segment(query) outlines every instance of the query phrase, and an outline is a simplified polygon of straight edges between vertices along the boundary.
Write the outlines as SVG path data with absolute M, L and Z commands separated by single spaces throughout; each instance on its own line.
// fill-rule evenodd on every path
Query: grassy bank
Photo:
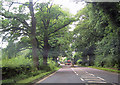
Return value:
M 97 69 L 107 71 L 111 72 L 120 73 L 120 70 L 115 69 L 111 68 L 98 67 L 92 66 L 88 66 L 88 67 Z
M 9 85 L 11 84 L 12 85 L 17 85 L 19 83 L 25 84 L 25 85 L 30 83 L 34 83 L 36 79 L 37 81 L 39 78 L 39 80 L 44 77 L 58 70 L 60 68 L 57 68 L 51 71 L 46 72 L 40 71 L 34 72 L 30 74 L 22 74 L 9 79 L 3 80 L 2 79 L 2 83 L 3 85 L 9 83 Z M 38 73 L 37 74 L 37 75 L 34 74 Z

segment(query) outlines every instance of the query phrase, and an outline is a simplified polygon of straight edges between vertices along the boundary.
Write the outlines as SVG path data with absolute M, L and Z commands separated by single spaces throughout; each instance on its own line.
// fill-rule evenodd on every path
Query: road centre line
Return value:
M 77 75 L 79 75 L 72 69 L 74 68 L 71 68 L 73 72 Z

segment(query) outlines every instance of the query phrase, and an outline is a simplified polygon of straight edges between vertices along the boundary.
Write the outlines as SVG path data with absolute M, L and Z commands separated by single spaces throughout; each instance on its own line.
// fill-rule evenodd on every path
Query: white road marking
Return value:
M 34 85 L 36 85 L 36 83 L 40 83 L 49 77 L 55 74 L 57 71 L 53 73 L 46 77 L 35 83 Z M 60 70 L 59 68 L 58 72 Z M 61 67 L 61 69 L 62 69 L 62 68 Z
M 97 77 L 89 76 L 83 76 L 81 77 L 87 79 L 88 78 L 93 79 Z
M 108 82 L 98 81 L 88 81 L 86 82 L 93 83 L 106 83 Z
M 104 79 L 100 77 L 96 77 L 102 80 L 104 80 Z
M 87 81 L 92 80 L 101 80 L 97 78 L 92 79 L 94 78 L 91 79 L 89 78 L 84 80 L 89 80 Z
M 77 75 L 79 75 L 72 69 L 74 68 L 71 68 L 73 72 Z
M 88 73 L 86 70 L 86 75 L 81 77 L 83 78 L 82 79 L 80 78 L 82 81 L 83 79 L 89 83 L 108 83 L 105 81 L 106 80 L 100 77 L 96 77 L 94 74 Z
M 83 81 L 85 80 L 83 78 L 79 78 Z
M 94 74 L 90 74 L 89 72 L 89 75 L 96 76 Z

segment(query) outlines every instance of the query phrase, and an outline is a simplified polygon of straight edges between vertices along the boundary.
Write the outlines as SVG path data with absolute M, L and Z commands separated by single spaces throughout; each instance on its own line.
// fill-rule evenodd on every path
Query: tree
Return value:
M 58 35 L 59 36 L 60 36 L 59 33 L 60 30 L 63 29 L 65 30 L 65 27 L 74 21 L 76 20 L 73 18 L 64 11 L 57 5 L 54 5 L 50 4 L 50 2 L 47 3 L 42 3 L 37 5 L 36 7 L 38 12 L 36 13 L 37 21 L 37 29 L 39 29 L 37 33 L 38 34 L 40 35 L 37 37 L 39 42 L 43 43 L 41 47 L 43 47 L 43 64 L 46 65 L 47 65 L 47 59 L 49 52 L 50 48 L 54 48 L 50 46 L 51 40 L 49 39 L 54 38 Z M 39 37 L 40 36 L 42 37 Z
M 120 28 L 119 30 L 120 24 L 119 25 L 120 21 L 120 12 L 119 14 L 120 4 L 118 3 L 93 3 L 92 6 L 97 8 L 93 8 L 96 9 L 102 10 L 102 14 L 103 12 L 105 17 L 106 15 L 106 23 L 102 25 L 106 26 L 105 27 L 105 31 L 104 31 L 106 35 L 104 37 L 101 41 L 101 42 L 98 43 L 98 46 L 99 50 L 98 48 L 97 53 L 101 53 L 101 55 L 105 56 L 104 63 L 105 66 L 107 64 L 108 66 L 115 66 L 115 64 L 118 68 L 119 70 L 120 68 L 120 63 L 119 59 L 120 61 L 119 56 L 120 55 L 119 52 L 120 51 L 119 48 L 120 47 L 119 40 L 120 40 L 119 38 L 120 30 L 119 32 Z M 103 45 L 105 47 L 103 51 L 102 52 L 100 46 Z M 109 65 L 108 64 L 109 62 Z
M 84 61 L 87 60 L 87 56 L 89 56 L 89 59 L 91 62 L 90 58 L 94 58 L 91 60 L 94 60 L 96 66 L 109 66 L 107 67 L 114 66 L 118 66 L 119 69 L 119 57 L 118 59 L 119 51 L 119 38 L 118 40 L 119 32 L 119 18 L 118 14 L 119 15 L 118 11 L 119 7 L 120 7 L 118 3 L 90 3 L 82 10 L 78 12 L 78 16 L 82 19 L 80 21 L 77 25 L 74 31 L 74 35 L 76 36 L 76 41 L 75 43 L 77 51 L 83 52 L 82 53 L 83 59 Z M 112 19 L 114 18 L 115 20 Z
M 91 23 L 92 19 L 91 20 L 92 15 L 91 17 L 91 11 L 93 11 L 88 9 L 92 6 L 88 5 L 80 11 L 78 13 L 76 16 L 82 19 L 79 20 L 79 22 L 76 27 L 73 33 L 74 37 L 74 42 L 75 40 L 74 45 L 73 43 L 76 52 L 83 53 L 81 54 L 83 62 L 82 63 L 83 65 L 87 64 L 92 65 L 94 65 L 94 57 L 95 43 L 99 38 L 99 34 L 96 34 L 98 33 L 94 30 L 93 25 L 96 23 Z
M 34 0 L 29 0 L 29 6 L 30 14 L 32 19 L 31 20 L 31 32 L 30 37 L 32 45 L 32 51 L 33 59 L 35 67 L 37 67 L 38 69 L 39 61 L 37 53 L 37 47 L 36 34 L 36 19 L 34 14 L 33 1 Z
M 6 9 L 3 7 L 1 13 L 0 11 L 0 15 L 2 15 L 3 16 L 2 33 L 6 33 L 6 31 L 8 35 L 9 33 L 11 38 L 12 39 L 16 38 L 15 39 L 21 36 L 28 36 L 30 38 L 32 47 L 32 52 L 34 65 L 37 69 L 38 68 L 39 62 L 38 63 L 37 47 L 37 43 L 35 38 L 36 34 L 36 20 L 34 14 L 33 1 L 31 0 L 29 0 L 29 3 L 25 3 L 25 4 L 17 2 L 8 2 L 10 3 L 9 6 L 8 10 L 4 10 Z M 26 8 L 25 9 L 26 5 L 29 9 L 31 18 L 31 25 L 26 21 L 29 20 L 30 20 L 29 15 L 29 13 L 24 12 Z M 10 9 L 13 4 L 23 4 L 18 7 L 20 8 L 13 7 L 12 9 L 15 11 L 11 11 Z

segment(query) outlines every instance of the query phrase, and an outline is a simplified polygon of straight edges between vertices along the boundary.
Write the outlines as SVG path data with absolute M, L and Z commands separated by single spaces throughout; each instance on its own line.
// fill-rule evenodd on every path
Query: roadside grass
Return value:
M 90 66 L 86 66 L 88 67 L 97 69 L 107 71 L 111 72 L 120 73 L 120 70 L 109 68 L 100 67 Z
M 33 81 L 39 78 L 45 77 L 44 76 L 49 74 L 53 72 L 52 71 L 48 71 L 50 72 L 47 72 L 40 74 L 39 75 L 30 77 L 23 80 L 21 80 L 15 83 L 31 83 L 31 81 Z
M 45 72 L 41 71 L 43 72 L 39 71 L 36 72 L 39 74 L 35 75 L 33 75 L 37 73 L 35 72 L 31 74 L 23 74 L 10 78 L 11 79 L 2 80 L 2 84 L 4 85 L 9 83 L 9 85 L 16 85 L 22 83 L 24 85 L 28 85 L 26 84 L 32 83 L 36 80 L 40 79 L 58 70 L 60 68 L 55 68 L 55 69 L 51 71 Z

